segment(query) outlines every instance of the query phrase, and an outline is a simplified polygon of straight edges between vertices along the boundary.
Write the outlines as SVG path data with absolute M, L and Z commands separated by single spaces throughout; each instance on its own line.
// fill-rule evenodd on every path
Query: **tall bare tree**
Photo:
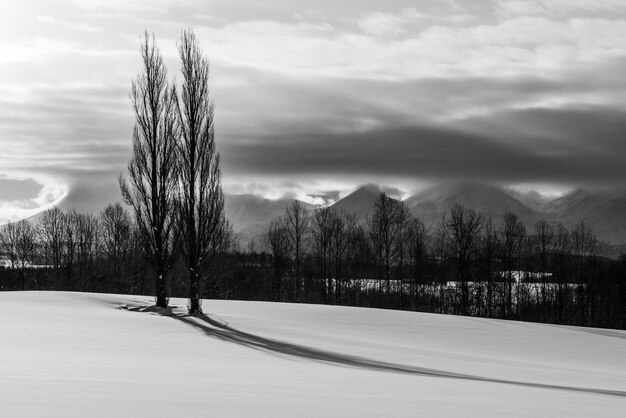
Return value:
M 565 300 L 566 280 L 568 280 L 568 262 L 571 255 L 572 245 L 570 233 L 562 223 L 558 223 L 555 228 L 553 267 L 553 274 L 557 282 L 557 289 L 556 293 L 557 303 L 557 319 L 559 323 L 562 323 L 564 318 L 565 304 Z
M 76 262 L 77 250 L 77 239 L 79 224 L 79 215 L 76 209 L 70 209 L 63 214 L 63 227 L 64 231 L 63 235 L 64 239 L 62 254 L 66 280 L 70 289 L 75 289 L 74 280 L 74 271 Z
M 311 234 L 315 253 L 318 263 L 319 274 L 322 284 L 322 290 L 324 303 L 328 303 L 328 298 L 331 288 L 331 245 L 333 220 L 333 210 L 329 207 L 315 209 L 311 222 Z
M 38 228 L 45 260 L 47 264 L 52 265 L 54 271 L 56 283 L 60 283 L 60 275 L 62 259 L 62 255 L 64 242 L 64 214 L 59 208 L 54 207 L 44 211 L 41 218 Z
M 180 139 L 178 143 L 179 155 L 179 181 L 180 187 L 179 204 L 180 226 L 184 259 L 189 272 L 189 314 L 195 314 L 201 312 L 199 293 L 200 289 L 201 268 L 205 270 L 212 268 L 204 261 L 223 246 L 224 240 L 231 241 L 230 228 L 224 213 L 224 199 L 221 184 L 220 155 L 216 152 L 214 128 L 214 106 L 209 94 L 209 63 L 203 56 L 197 38 L 192 30 L 184 30 L 178 43 L 178 49 L 182 64 L 183 83 L 179 103 Z
M 334 298 L 336 304 L 340 304 L 342 299 L 343 275 L 344 274 L 343 267 L 346 261 L 346 258 L 350 243 L 354 238 L 355 231 L 357 227 L 357 217 L 353 214 L 348 213 L 344 210 L 338 210 L 331 207 L 331 221 L 330 250 L 331 256 L 334 266 L 335 289 Z
M 456 281 L 461 283 L 461 310 L 463 315 L 467 315 L 469 306 L 469 295 L 468 282 L 470 279 L 470 262 L 475 257 L 481 232 L 484 224 L 482 215 L 474 210 L 459 204 L 455 204 L 451 209 L 449 215 L 444 215 L 442 222 L 442 228 L 450 240 L 453 246 L 456 258 Z
M 287 261 L 290 250 L 290 242 L 287 222 L 284 217 L 279 217 L 272 220 L 265 232 L 264 237 L 264 243 L 268 251 L 272 254 L 274 271 L 274 284 L 272 294 L 275 300 L 279 301 L 282 300 L 281 275 L 282 270 Z
M 176 96 L 175 86 L 168 84 L 166 68 L 154 38 L 145 33 L 140 48 L 143 66 L 143 71 L 132 83 L 130 96 L 136 121 L 133 133 L 133 155 L 128 164 L 129 182 L 120 175 L 119 181 L 122 194 L 125 203 L 132 206 L 138 226 L 142 232 L 155 273 L 156 303 L 161 308 L 167 307 L 168 301 L 166 290 L 166 274 L 172 262 L 173 246 L 173 228 L 175 224 L 174 205 L 177 190 L 176 161 L 176 142 L 178 134 Z
M 591 282 L 590 276 L 588 270 L 598 249 L 598 241 L 592 229 L 582 221 L 573 226 L 571 233 L 572 249 L 577 261 L 579 277 L 578 282 L 577 291 L 579 302 L 579 307 L 580 323 L 587 326 L 587 303 L 586 292 Z M 591 305 L 592 310 L 591 315 L 593 317 L 593 302 Z
M 294 202 L 286 207 L 285 214 L 288 235 L 290 242 L 290 246 L 294 261 L 294 275 L 293 279 L 295 290 L 295 299 L 300 300 L 300 291 L 302 287 L 301 272 L 301 266 L 304 255 L 308 246 L 307 236 L 309 224 L 309 219 L 307 211 L 303 204 L 299 200 L 294 200 Z
M 498 242 L 497 231 L 494 230 L 492 219 L 491 216 L 484 222 L 484 230 L 481 239 L 481 257 L 482 271 L 487 282 L 486 287 L 486 315 L 490 318 L 494 316 L 494 277 L 495 261 L 498 248 Z
M 7 256 L 11 263 L 11 268 L 19 272 L 22 290 L 26 289 L 26 283 L 25 276 L 27 268 L 32 261 L 36 242 L 36 231 L 30 222 L 26 220 L 21 220 L 17 222 L 10 222 L 2 226 L 0 230 L 0 250 Z
M 88 278 L 93 275 L 98 252 L 100 248 L 99 229 L 99 221 L 97 217 L 91 214 L 79 214 L 77 222 L 78 224 L 76 240 L 77 240 L 77 255 L 78 275 L 79 283 L 83 291 L 88 291 Z
M 514 277 L 513 276 L 513 271 L 517 270 L 518 274 L 517 278 L 520 279 L 519 274 L 519 264 L 526 237 L 526 229 L 515 213 L 507 211 L 504 215 L 502 224 L 498 232 L 498 240 L 499 254 L 503 264 L 504 271 L 507 275 L 505 285 L 505 298 L 503 308 L 504 317 L 512 313 L 512 293 Z
M 107 206 L 100 216 L 101 231 L 103 236 L 103 240 L 104 248 L 109 259 L 112 264 L 112 271 L 107 282 L 107 292 L 111 292 L 111 283 L 117 288 L 120 281 L 123 268 L 130 245 L 131 235 L 132 232 L 130 216 L 118 202 L 117 204 Z
M 411 278 L 412 309 L 414 310 L 418 308 L 419 285 L 424 274 L 423 268 L 427 255 L 427 251 L 429 243 L 429 239 L 428 232 L 425 225 L 419 218 L 411 217 L 403 237 L 406 241 L 407 252 Z
M 368 228 L 373 247 L 378 256 L 379 264 L 382 268 L 386 286 L 387 295 L 389 296 L 391 291 L 391 269 L 394 259 L 398 253 L 397 239 L 401 235 L 409 214 L 405 205 L 401 202 L 388 196 L 384 193 L 381 193 L 375 203 L 373 216 L 368 221 Z
M 15 269 L 17 267 L 18 261 L 17 245 L 19 237 L 17 223 L 13 222 L 9 222 L 1 227 L 0 232 L 0 251 L 6 256 L 8 260 L 11 264 L 11 268 Z
M 547 298 L 548 258 L 553 248 L 555 235 L 555 227 L 544 218 L 542 218 L 535 223 L 534 230 L 534 249 L 535 253 L 539 258 L 541 281 L 541 298 L 544 309 L 547 302 Z

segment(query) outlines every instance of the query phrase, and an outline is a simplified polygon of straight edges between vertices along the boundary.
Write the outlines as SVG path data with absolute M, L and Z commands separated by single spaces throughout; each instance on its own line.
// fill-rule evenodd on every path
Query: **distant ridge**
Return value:
M 334 208 L 339 209 L 355 215 L 364 220 L 371 215 L 374 211 L 375 202 L 379 197 L 382 192 L 381 187 L 375 184 L 368 184 L 361 186 L 356 190 L 338 201 L 331 206 Z
M 477 183 L 458 183 L 433 187 L 406 199 L 405 203 L 413 215 L 419 217 L 428 225 L 438 222 L 444 212 L 448 212 L 455 204 L 459 204 L 482 213 L 485 217 L 491 217 L 492 221 L 497 224 L 502 218 L 506 210 L 516 213 L 525 224 L 530 225 L 540 218 L 541 214 L 535 211 L 510 195 L 503 188 Z
M 251 194 L 241 194 L 239 195 L 225 195 L 225 211 L 227 219 L 233 224 L 233 228 L 239 235 L 241 243 L 245 245 L 253 240 L 260 240 L 262 235 L 272 219 L 285 214 L 285 208 L 295 200 L 285 198 L 276 200 L 272 200 Z M 308 211 L 313 210 L 316 206 L 309 203 L 301 202 Z
M 443 213 L 448 211 L 457 203 L 478 211 L 491 218 L 496 228 L 507 210 L 517 214 L 531 233 L 537 220 L 544 218 L 553 223 L 560 222 L 570 228 L 582 220 L 595 231 L 598 238 L 610 244 L 626 244 L 626 192 L 618 191 L 606 192 L 577 189 L 563 196 L 550 198 L 532 192 L 526 194 L 486 184 L 465 182 L 435 186 L 407 198 L 404 202 L 411 214 L 419 218 L 428 226 L 435 226 L 439 221 Z M 273 200 L 250 194 L 225 195 L 225 205 L 226 217 L 232 222 L 234 229 L 239 235 L 242 245 L 246 245 L 253 240 L 261 240 L 264 232 L 271 220 L 284 214 L 286 206 L 292 203 L 293 199 L 285 198 Z M 374 211 L 375 203 L 383 189 L 375 184 L 364 184 L 331 206 L 355 215 L 364 220 L 371 216 Z M 40 213 L 27 218 L 36 225 L 40 221 L 42 214 Z M 318 205 L 302 202 L 309 213 L 316 209 Z M 59 207 L 67 210 L 69 202 L 62 202 Z

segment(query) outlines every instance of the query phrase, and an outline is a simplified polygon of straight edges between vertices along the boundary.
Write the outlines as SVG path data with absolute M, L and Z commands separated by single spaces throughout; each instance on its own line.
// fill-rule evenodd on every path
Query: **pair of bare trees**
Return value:
M 215 254 L 228 248 L 233 242 L 233 232 L 224 215 L 224 201 L 221 184 L 220 157 L 215 148 L 214 119 L 214 106 L 209 95 L 209 63 L 203 56 L 196 37 L 191 29 L 182 32 L 178 45 L 183 81 L 179 92 L 174 81 L 169 81 L 166 68 L 154 38 L 145 34 L 141 46 L 143 71 L 132 84 L 130 95 L 136 120 L 133 136 L 133 155 L 128 165 L 129 181 L 120 177 L 120 186 L 125 203 L 132 206 L 137 222 L 144 238 L 155 273 L 156 305 L 163 308 L 168 306 L 166 276 L 180 247 L 189 275 L 189 312 L 193 314 L 201 312 L 200 299 L 200 281 Z

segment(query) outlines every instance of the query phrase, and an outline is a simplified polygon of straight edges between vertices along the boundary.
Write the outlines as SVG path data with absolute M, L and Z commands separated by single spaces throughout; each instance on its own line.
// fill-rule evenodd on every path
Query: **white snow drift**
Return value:
M 626 332 L 393 311 L 328 306 L 204 300 L 205 318 L 186 317 L 184 300 L 171 300 L 176 307 L 170 312 L 141 308 L 152 303 L 149 297 L 52 292 L 0 292 L 0 417 L 112 417 L 117 416 L 166 417 L 249 416 L 283 417 L 310 416 L 622 416 L 626 410 Z

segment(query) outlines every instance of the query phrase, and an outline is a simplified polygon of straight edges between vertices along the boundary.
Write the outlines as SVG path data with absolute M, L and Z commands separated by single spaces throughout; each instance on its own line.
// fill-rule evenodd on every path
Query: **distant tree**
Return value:
M 360 284 L 372 277 L 373 268 L 376 264 L 375 257 L 368 232 L 365 227 L 361 222 L 357 222 L 351 238 L 349 241 L 347 256 L 350 269 L 350 278 L 354 277 L 357 284 L 355 303 L 360 304 L 362 301 L 362 287 Z
M 453 248 L 456 260 L 456 281 L 461 284 L 461 311 L 463 315 L 467 315 L 469 311 L 469 293 L 468 282 L 470 279 L 470 263 L 476 255 L 480 236 L 484 224 L 482 215 L 474 210 L 459 204 L 455 204 L 451 209 L 449 215 L 444 215 L 442 222 L 442 229 L 450 240 Z
M 581 220 L 571 231 L 572 249 L 578 265 L 578 283 L 577 290 L 579 305 L 580 324 L 584 326 L 587 325 L 587 300 L 586 293 L 587 289 L 591 283 L 591 278 L 589 274 L 589 267 L 593 261 L 593 256 L 597 255 L 598 241 L 592 229 Z M 593 309 L 593 304 L 590 305 Z
M 45 260 L 47 265 L 52 265 L 55 277 L 55 284 L 60 285 L 60 276 L 65 232 L 64 223 L 64 214 L 59 208 L 54 207 L 43 211 L 41 219 L 38 228 Z
M 26 281 L 25 276 L 27 268 L 32 261 L 36 243 L 36 231 L 30 222 L 26 220 L 21 220 L 17 222 L 10 222 L 2 226 L 0 230 L 0 251 L 5 254 L 11 263 L 11 268 L 18 271 L 22 290 L 26 289 Z
M 17 237 L 18 239 L 16 248 L 17 252 L 17 261 L 20 272 L 23 290 L 26 286 L 26 274 L 27 270 L 32 264 L 37 242 L 37 231 L 29 221 L 25 220 L 21 220 L 17 222 Z M 38 281 L 35 279 L 36 288 L 38 289 Z
M 330 237 L 330 253 L 334 270 L 334 275 L 335 291 L 334 298 L 336 305 L 341 303 L 342 292 L 343 266 L 345 262 L 349 244 L 354 237 L 355 230 L 357 225 L 357 220 L 356 216 L 345 211 L 335 209 L 331 207 L 331 215 L 330 226 L 331 230 Z
M 563 323 L 564 317 L 566 284 L 568 280 L 568 263 L 570 258 L 572 245 L 570 233 L 562 223 L 558 223 L 555 228 L 553 265 L 552 270 L 557 283 L 556 300 L 557 298 L 557 320 L 559 323 Z
M 407 253 L 409 260 L 409 266 L 412 280 L 411 281 L 413 304 L 412 309 L 416 310 L 418 306 L 419 287 L 424 276 L 424 267 L 430 242 L 427 228 L 419 218 L 411 217 L 405 232 L 404 237 L 406 241 Z
M 311 233 L 315 254 L 318 264 L 318 270 L 322 284 L 322 292 L 324 303 L 328 303 L 328 298 L 331 288 L 331 265 L 332 261 L 331 254 L 331 244 L 333 229 L 333 210 L 329 207 L 319 208 L 315 211 L 311 220 Z
M 293 279 L 295 290 L 295 299 L 300 301 L 300 291 L 302 286 L 301 267 L 302 262 L 308 247 L 308 242 L 307 237 L 309 225 L 309 219 L 307 211 L 303 204 L 299 200 L 294 200 L 293 203 L 287 206 L 285 212 L 285 216 L 290 246 L 294 263 L 294 275 Z
M 175 88 L 168 83 L 165 65 L 154 38 L 145 33 L 140 49 L 144 71 L 132 83 L 130 95 L 135 115 L 135 126 L 133 132 L 133 155 L 128 164 L 129 181 L 120 176 L 119 182 L 124 202 L 133 208 L 137 224 L 144 238 L 150 259 L 155 272 L 156 306 L 163 308 L 168 306 L 166 279 L 166 274 L 173 260 L 173 228 L 175 223 L 174 200 L 176 196 L 178 181 L 176 170 L 176 142 L 178 133 L 176 97 Z
M 519 263 L 524 245 L 526 236 L 526 229 L 514 212 L 506 211 L 504 215 L 502 224 L 498 232 L 498 241 L 499 255 L 502 261 L 504 271 L 507 275 L 505 285 L 505 303 L 503 313 L 505 317 L 512 313 L 512 293 L 513 283 L 516 279 L 513 276 L 513 272 L 518 270 L 517 280 L 522 278 L 519 275 Z
M 481 255 L 482 271 L 487 282 L 486 289 L 486 315 L 490 318 L 494 316 L 494 283 L 495 263 L 498 247 L 497 233 L 494 229 L 491 217 L 489 217 L 484 223 L 484 229 L 481 241 Z
M 74 272 L 77 250 L 77 239 L 79 224 L 79 215 L 76 209 L 70 209 L 63 214 L 62 220 L 64 232 L 62 237 L 64 238 L 62 256 L 63 260 L 62 263 L 64 267 L 66 280 L 70 289 L 74 289 Z
M 549 259 L 549 256 L 553 248 L 555 235 L 555 227 L 544 218 L 542 218 L 535 223 L 534 230 L 534 248 L 536 256 L 539 258 L 539 266 L 541 278 L 541 298 L 544 308 L 547 303 L 547 275 Z
M 77 245 L 77 255 L 78 275 L 79 283 L 83 291 L 88 291 L 88 278 L 94 274 L 95 265 L 100 248 L 99 225 L 99 221 L 97 217 L 91 214 L 79 214 L 77 221 L 77 233 L 76 237 Z
M 182 242 L 183 256 L 189 275 L 189 314 L 195 314 L 201 312 L 199 293 L 200 287 L 201 269 L 205 271 L 212 268 L 207 259 L 227 242 L 233 242 L 232 229 L 226 219 L 224 211 L 224 200 L 221 183 L 220 156 L 215 147 L 214 118 L 214 106 L 209 94 L 209 64 L 203 55 L 194 32 L 190 29 L 182 32 L 178 45 L 178 49 L 182 64 L 183 83 L 179 103 L 180 139 L 178 143 L 179 169 L 179 205 L 178 209 Z
M 398 253 L 398 237 L 400 236 L 408 218 L 408 210 L 403 203 L 386 195 L 385 193 L 381 193 L 375 203 L 373 216 L 368 220 L 368 228 L 370 237 L 380 265 L 383 271 L 383 276 L 385 280 L 387 293 L 389 296 L 391 289 L 390 285 L 391 273 L 391 269 L 394 259 Z
M 290 251 L 290 242 L 287 223 L 284 217 L 279 217 L 272 220 L 265 232 L 264 237 L 265 246 L 272 256 L 274 271 L 274 285 L 273 294 L 276 301 L 282 300 L 281 277 L 282 270 L 286 263 L 288 255 Z
M 572 250 L 578 261 L 579 273 L 579 281 L 584 283 L 585 279 L 586 267 L 590 257 L 596 255 L 598 248 L 598 241 L 593 230 L 586 224 L 582 220 L 572 228 L 571 233 Z
M 18 262 L 18 255 L 17 248 L 19 237 L 17 225 L 15 222 L 9 222 L 1 227 L 0 232 L 0 251 L 4 254 L 11 265 L 11 268 L 16 269 Z
M 101 215 L 100 220 L 104 248 L 109 261 L 112 265 L 111 271 L 109 275 L 113 282 L 111 287 L 111 279 L 107 279 L 107 292 L 111 292 L 112 288 L 117 289 L 120 282 L 122 270 L 128 253 L 131 237 L 131 221 L 128 212 L 118 203 L 107 206 Z

